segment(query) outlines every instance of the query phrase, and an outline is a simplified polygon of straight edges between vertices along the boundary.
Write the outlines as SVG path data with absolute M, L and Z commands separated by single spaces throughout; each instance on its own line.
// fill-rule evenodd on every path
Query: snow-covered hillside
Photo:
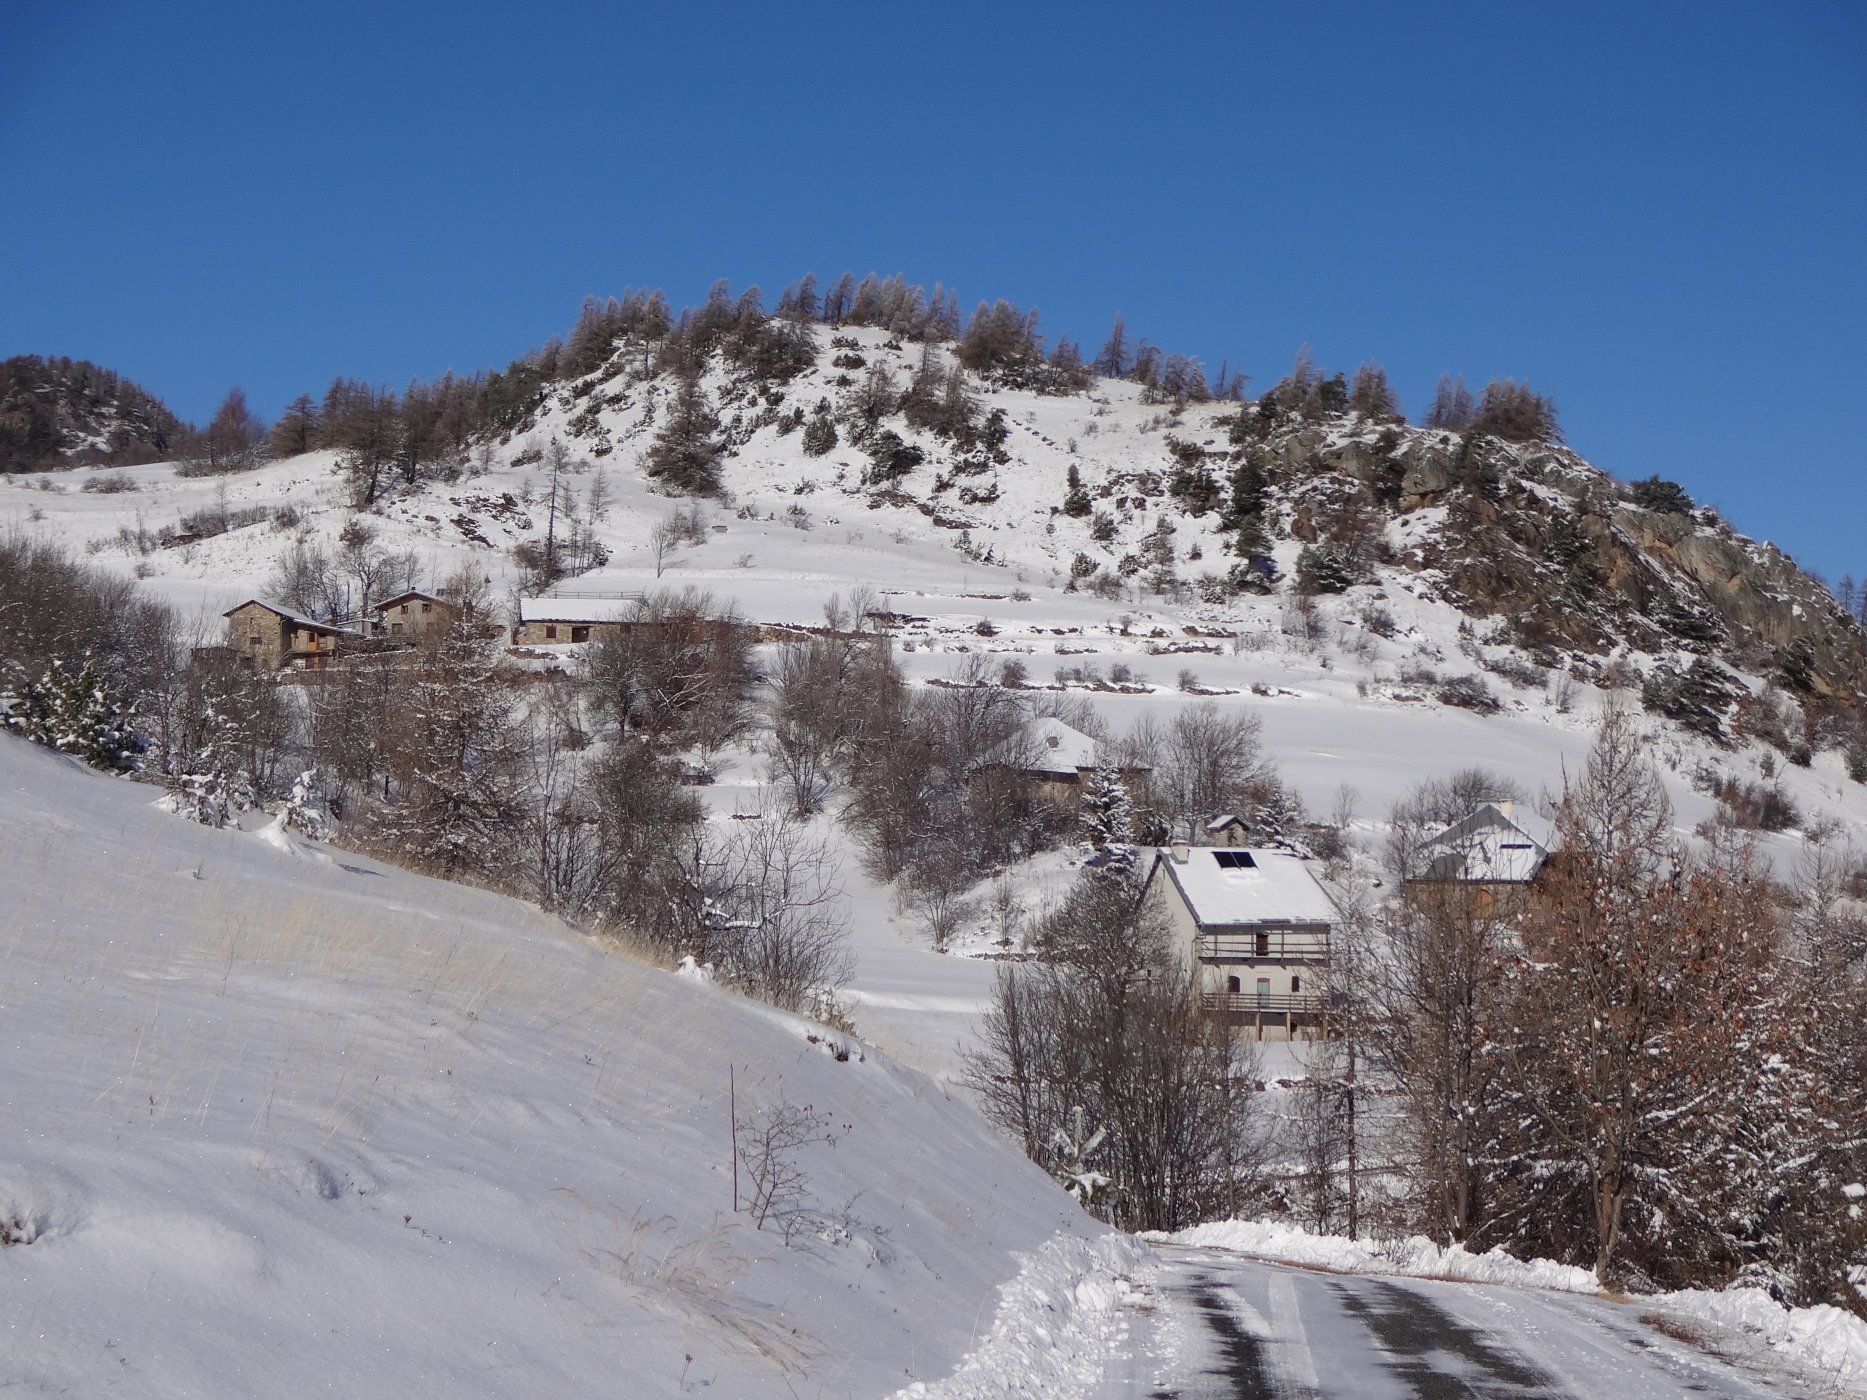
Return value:
M 6 1336 L 0 1380 L 39 1393 L 223 1396 L 374 1395 L 876 1395 L 948 1372 L 991 1323 L 995 1287 L 1017 1272 L 1019 1254 L 1072 1249 L 1071 1274 L 1123 1256 L 1048 1180 L 935 1083 L 854 1042 L 710 987 L 605 954 L 518 904 L 266 833 L 205 830 L 157 811 L 151 789 L 109 780 L 25 742 L 0 736 L 0 844 L 12 873 L 0 925 L 0 1024 L 9 1057 L 0 1099 L 0 1309 Z M 732 1094 L 743 1128 L 778 1104 L 802 1109 L 834 1141 L 798 1149 L 808 1219 L 790 1232 L 733 1213 Z M 742 1140 L 740 1198 L 755 1190 Z
M 1126 1252 L 984 1125 L 952 1086 L 997 965 L 932 951 L 927 929 L 859 868 L 832 812 L 816 822 L 842 849 L 856 970 L 845 994 L 860 1041 L 602 951 L 524 906 L 267 831 L 205 831 L 155 809 L 152 788 L 102 779 L 8 738 L 0 741 L 0 842 L 22 877 L 0 920 L 0 1014 L 14 1052 L 4 1099 L 16 1146 L 0 1163 L 1 1268 L 18 1378 L 44 1389 L 286 1395 L 316 1382 L 347 1393 L 767 1393 L 880 1394 L 943 1376 L 970 1353 L 966 1396 L 1038 1375 L 1065 1395 L 1118 1345 Z M 1110 380 L 1073 399 L 993 389 L 981 401 L 1005 416 L 1004 462 L 956 474 L 950 449 L 904 429 L 928 460 L 886 489 L 863 484 L 870 458 L 846 443 L 814 458 L 779 416 L 847 392 L 827 351 L 772 404 L 716 368 L 704 378 L 729 444 L 721 497 L 694 502 L 657 493 L 642 466 L 673 385 L 624 373 L 553 387 L 530 426 L 481 452 L 452 479 L 430 479 L 355 511 L 334 451 L 312 452 L 223 478 L 180 479 L 169 464 L 93 472 L 0 479 L 0 525 L 50 537 L 172 602 L 215 642 L 224 610 L 267 590 L 288 551 L 366 535 L 380 551 L 410 552 L 430 585 L 470 568 L 510 609 L 524 588 L 512 547 L 541 539 L 548 507 L 543 455 L 555 440 L 571 452 L 560 492 L 609 562 L 558 586 L 568 596 L 702 588 L 752 622 L 798 628 L 867 591 L 911 680 L 929 684 L 980 658 L 1024 686 L 1083 697 L 1112 735 L 1208 701 L 1256 716 L 1268 757 L 1316 814 L 1346 819 L 1351 840 L 1378 856 L 1388 808 L 1420 782 L 1478 765 L 1544 797 L 1578 769 L 1614 673 L 1690 662 L 1644 616 L 1590 615 L 1614 644 L 1538 664 L 1504 611 L 1478 623 L 1444 504 L 1418 504 L 1381 524 L 1389 554 L 1354 585 L 1310 599 L 1208 586 L 1232 565 L 1217 516 L 1186 513 L 1163 491 L 1168 437 L 1223 454 L 1232 403 L 1169 410 Z M 1867 845 L 1867 794 L 1831 745 L 1799 767 L 1761 740 L 1724 743 L 1651 714 L 1640 719 L 1685 833 L 1715 812 L 1714 779 L 1770 784 L 1803 814 Z M 733 1213 L 731 1103 L 744 1123 L 789 1104 L 825 1139 L 800 1148 L 810 1218 L 790 1234 Z M 720 821 L 769 806 L 758 733 L 726 750 L 705 800 Z M 1804 606 L 1764 547 L 1737 544 L 1762 578 L 1759 629 Z M 1032 908 L 1072 877 L 1072 854 L 1059 850 L 1012 869 L 1013 892 Z M 844 353 L 909 379 L 923 352 L 855 328 Z M 1769 705 L 1770 667 L 1727 637 L 1713 648 L 1743 694 Z M 1298 490 L 1271 553 L 1285 581 L 1296 572 L 1310 498 Z M 1585 470 L 1566 455 L 1522 492 L 1567 491 Z M 1650 564 L 1655 595 L 1690 584 L 1677 550 Z M 1762 838 L 1785 868 L 1806 840 L 1794 829 Z M 1093 502 L 1086 516 L 1060 510 L 1073 468 Z M 1289 1047 L 1265 1047 L 1265 1077 L 1302 1070 Z M 524 665 L 571 664 L 570 648 L 532 647 Z M 1455 703 L 1466 680 L 1495 694 L 1493 709 Z M 1177 585 L 1128 559 L 1171 557 Z M 1322 443 L 1348 460 L 1360 448 L 1347 432 Z M 1016 1275 L 996 1332 L 993 1289 Z M 682 543 L 656 535 L 680 511 Z
M 1165 437 L 1223 453 L 1231 403 L 1192 404 L 1178 413 L 1142 402 L 1138 385 L 1098 379 L 1087 395 L 1060 398 L 1002 389 L 981 393 L 981 408 L 1004 412 L 1007 461 L 983 474 L 955 474 L 949 449 L 891 419 L 929 460 L 884 491 L 861 484 L 869 458 L 846 442 L 814 459 L 780 416 L 846 394 L 851 376 L 821 347 L 816 366 L 789 383 L 776 407 L 717 367 L 705 378 L 728 442 L 722 500 L 699 503 L 703 530 L 656 556 L 655 529 L 688 503 L 656 493 L 641 464 L 672 391 L 670 375 L 637 380 L 627 369 L 551 389 L 530 428 L 485 451 L 458 481 L 430 481 L 387 497 L 365 518 L 382 550 L 411 551 L 435 583 L 466 565 L 512 602 L 522 587 L 510 546 L 543 536 L 547 482 L 538 455 L 555 439 L 570 448 L 569 494 L 582 509 L 600 472 L 606 505 L 589 525 L 609 564 L 558 585 L 566 593 L 606 594 L 685 586 L 705 589 L 755 623 L 818 624 L 826 601 L 868 589 L 895 615 L 900 655 L 914 677 L 940 678 L 969 653 L 1023 664 L 1032 685 L 1069 685 L 1092 697 L 1114 732 L 1210 694 L 1261 715 L 1270 752 L 1319 816 L 1350 786 L 1365 823 L 1420 779 L 1474 762 L 1498 770 L 1533 794 L 1554 790 L 1584 744 L 1610 663 L 1620 658 L 1635 674 L 1691 661 L 1686 643 L 1656 642 L 1647 618 L 1622 628 L 1643 643 L 1533 666 L 1503 615 L 1474 627 L 1444 572 L 1419 560 L 1449 534 L 1445 506 L 1420 506 L 1386 524 L 1389 547 L 1408 558 L 1298 614 L 1288 588 L 1222 597 L 1197 583 L 1232 566 L 1216 512 L 1193 517 L 1160 492 L 1170 462 Z M 179 480 L 167 465 L 116 472 L 141 489 L 102 496 L 81 491 L 85 472 L 0 482 L 0 520 L 58 536 L 103 566 L 137 574 L 216 636 L 219 612 L 262 590 L 296 541 L 331 549 L 353 514 L 331 450 L 219 479 Z M 1686 828 L 1714 811 L 1705 790 L 1716 777 L 1777 783 L 1810 820 L 1831 817 L 1853 832 L 1867 819 L 1867 790 L 1848 779 L 1841 750 L 1821 749 L 1803 770 L 1758 743 L 1717 744 L 1654 716 L 1647 723 Z M 1118 565 L 1164 528 L 1182 587 L 1162 594 Z M 923 351 L 854 327 L 842 334 L 867 366 L 884 365 L 905 384 Z M 178 547 L 155 547 L 154 536 L 187 518 L 217 511 L 251 522 Z M 1501 707 L 1486 715 L 1440 701 L 1448 681 L 1480 679 Z M 1734 688 L 1760 697 L 1771 677 L 1766 664 L 1727 652 Z M 1759 591 L 1778 588 L 1781 558 L 1741 540 L 1730 546 L 1756 563 Z M 1078 470 L 1096 509 L 1081 519 L 1059 511 L 1071 467 Z M 1565 452 L 1540 470 L 1569 491 L 1594 472 Z M 1279 571 L 1291 576 L 1302 542 L 1288 533 L 1272 546 Z M 1070 587 L 1077 559 L 1093 560 L 1104 588 Z M 1656 578 L 1686 587 L 1672 562 L 1640 555 Z M 1096 517 L 1107 517 L 1117 535 L 1096 541 Z M 1524 491 L 1554 496 L 1556 488 L 1527 481 Z M 1806 611 L 1774 592 L 1770 606 Z

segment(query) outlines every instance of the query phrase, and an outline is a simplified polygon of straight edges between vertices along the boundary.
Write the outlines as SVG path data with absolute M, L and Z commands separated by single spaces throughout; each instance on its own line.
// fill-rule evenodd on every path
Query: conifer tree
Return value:
M 1092 511 L 1092 502 L 1082 482 L 1077 466 L 1073 463 L 1067 467 L 1067 487 L 1062 509 L 1064 514 L 1076 518 L 1087 517 Z
M 400 749 L 391 762 L 396 801 L 381 812 L 375 828 L 379 842 L 448 879 L 489 874 L 498 868 L 509 830 L 515 828 L 522 812 L 518 792 L 519 733 L 513 698 L 497 672 L 498 650 L 480 635 L 477 616 L 471 608 L 442 642 L 412 684 Z
M 0 696 L 0 716 L 6 729 L 32 741 L 79 758 L 91 766 L 107 770 L 135 769 L 144 745 L 135 730 L 135 706 L 120 700 L 89 659 L 75 672 L 56 659 L 39 681 L 29 683 L 14 696 Z
M 168 803 L 179 814 L 202 825 L 219 828 L 235 823 L 240 813 L 258 808 L 262 802 L 257 783 L 242 758 L 242 725 L 225 694 L 211 692 L 205 697 L 207 708 L 199 718 L 200 746 L 191 754 Z
M 1092 772 L 1082 797 L 1081 820 L 1085 836 L 1096 852 L 1095 865 L 1104 870 L 1132 867 L 1135 859 L 1132 804 L 1118 770 L 1105 762 L 1099 762 Z
M 680 495 L 716 495 L 721 485 L 720 462 L 725 446 L 717 439 L 718 419 L 696 376 L 682 376 L 677 382 L 674 399 L 662 428 L 648 451 L 645 467 L 647 474 Z
M 1368 419 L 1385 422 L 1400 420 L 1402 416 L 1398 397 L 1390 386 L 1385 370 L 1381 366 L 1365 362 L 1357 371 L 1347 399 L 1347 407 Z
M 1269 489 L 1263 468 L 1252 456 L 1248 455 L 1233 472 L 1231 480 L 1231 497 L 1225 521 L 1234 532 L 1234 550 L 1241 558 L 1250 559 L 1270 555 L 1271 541 L 1265 518 Z
M 1123 378 L 1129 371 L 1133 362 L 1126 325 L 1122 316 L 1118 313 L 1115 317 L 1109 336 L 1091 366 L 1097 373 L 1109 378 Z
M 317 405 L 309 394 L 301 394 L 289 404 L 274 427 L 271 437 L 271 450 L 277 457 L 291 457 L 311 451 L 317 445 L 320 423 Z
M 820 457 L 835 448 L 839 439 L 835 424 L 826 406 L 820 403 L 806 425 L 803 433 L 802 442 L 806 456 Z
M 1455 381 L 1451 375 L 1442 373 L 1436 388 L 1434 402 L 1425 419 L 1424 426 L 1434 429 L 1461 431 L 1471 424 L 1476 412 L 1473 396 L 1460 375 Z

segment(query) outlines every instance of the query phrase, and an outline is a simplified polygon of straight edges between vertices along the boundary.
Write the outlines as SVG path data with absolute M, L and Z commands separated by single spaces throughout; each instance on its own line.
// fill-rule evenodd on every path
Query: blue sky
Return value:
M 1287 4 L 598 5 L 94 3 L 15 7 L 0 47 L 0 142 L 10 206 L 0 221 L 0 353 L 63 353 L 119 368 L 198 420 L 237 382 L 263 415 L 342 374 L 386 383 L 499 365 L 568 327 L 584 294 L 660 285 L 676 303 L 699 300 L 714 277 L 776 290 L 803 272 L 879 271 L 1042 308 L 1042 328 L 1097 347 L 1115 310 L 1156 343 L 1275 382 L 1304 342 L 1328 369 L 1380 361 L 1416 410 L 1441 371 L 1524 378 L 1557 399 L 1572 443 L 1619 476 L 1665 475 L 1830 576 L 1867 574 L 1867 450 L 1867 6 L 1849 3 Z

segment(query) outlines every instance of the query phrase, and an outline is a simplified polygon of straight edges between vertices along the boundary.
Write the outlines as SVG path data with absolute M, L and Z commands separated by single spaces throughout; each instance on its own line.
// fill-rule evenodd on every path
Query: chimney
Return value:
M 1514 819 L 1514 800 L 1506 798 L 1499 801 L 1496 804 L 1504 816 L 1508 819 Z
M 1175 863 L 1183 865 L 1187 864 L 1190 858 L 1190 851 L 1188 845 L 1184 842 L 1174 842 L 1170 848 L 1170 856 Z

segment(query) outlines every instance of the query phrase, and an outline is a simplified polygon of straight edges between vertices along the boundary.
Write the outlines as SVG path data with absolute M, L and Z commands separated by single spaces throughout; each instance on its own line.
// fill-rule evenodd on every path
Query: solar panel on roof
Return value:
M 1232 869 L 1256 869 L 1256 863 L 1249 852 L 1241 850 L 1220 850 L 1214 852 L 1214 859 L 1221 868 Z

